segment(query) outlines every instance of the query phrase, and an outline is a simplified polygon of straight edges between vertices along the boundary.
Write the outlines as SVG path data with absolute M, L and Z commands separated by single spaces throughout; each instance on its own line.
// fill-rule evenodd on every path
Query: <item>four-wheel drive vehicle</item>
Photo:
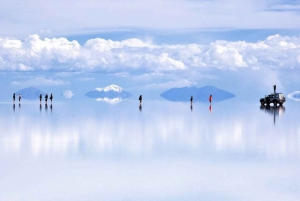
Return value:
M 271 94 L 267 95 L 269 96 L 265 96 L 265 98 L 261 98 L 260 101 L 261 105 L 266 105 L 264 104 L 270 105 L 268 104 L 273 103 L 275 105 L 280 104 L 278 105 L 282 105 L 286 100 L 283 94 L 281 93 L 273 93 Z

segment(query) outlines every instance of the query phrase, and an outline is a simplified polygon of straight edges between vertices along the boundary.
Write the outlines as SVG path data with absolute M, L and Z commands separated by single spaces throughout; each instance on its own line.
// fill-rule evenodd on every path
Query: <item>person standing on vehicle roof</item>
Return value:
M 274 91 L 275 94 L 276 92 L 276 83 L 273 87 Z

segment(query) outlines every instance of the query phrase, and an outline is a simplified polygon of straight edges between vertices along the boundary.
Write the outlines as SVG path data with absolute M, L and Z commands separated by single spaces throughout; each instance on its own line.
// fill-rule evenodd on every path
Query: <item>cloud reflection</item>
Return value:
M 74 115 L 70 113 L 63 117 L 55 116 L 57 110 L 51 113 L 43 113 L 42 117 L 27 116 L 17 119 L 12 118 L 11 122 L 7 124 L 0 124 L 1 130 L 8 131 L 0 134 L 0 156 L 20 153 L 24 153 L 32 156 L 51 155 L 69 156 L 83 154 L 105 156 L 140 156 L 145 154 L 156 155 L 173 155 L 177 153 L 190 153 L 202 157 L 234 156 L 238 155 L 247 158 L 262 158 L 277 159 L 295 157 L 299 158 L 300 143 L 298 139 L 300 135 L 300 129 L 299 124 L 292 124 L 288 127 L 281 127 L 280 123 L 275 133 L 274 127 L 269 125 L 265 117 L 256 112 L 248 114 L 253 109 L 245 107 L 243 113 L 236 113 L 239 109 L 232 111 L 232 107 L 225 110 L 232 115 L 227 115 L 217 112 L 225 109 L 220 107 L 215 113 L 207 114 L 207 106 L 197 105 L 192 114 L 185 104 L 178 104 L 156 103 L 150 110 L 146 107 L 141 113 L 135 109 L 137 105 L 133 103 L 122 110 L 117 105 L 104 113 L 100 113 L 104 108 L 91 112 L 86 112 L 82 115 Z M 278 116 L 285 111 L 279 108 L 273 113 Z M 50 119 L 54 114 L 55 121 Z

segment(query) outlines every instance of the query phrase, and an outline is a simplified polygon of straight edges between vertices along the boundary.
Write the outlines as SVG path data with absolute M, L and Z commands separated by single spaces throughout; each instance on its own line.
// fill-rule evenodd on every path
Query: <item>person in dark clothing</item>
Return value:
M 21 100 L 21 94 L 19 94 L 19 103 Z
M 13 95 L 13 102 L 15 102 L 15 92 Z
M 42 100 L 42 95 L 41 93 L 39 97 L 41 103 Z
M 274 85 L 273 88 L 274 89 L 274 93 L 276 93 L 276 85 Z
M 142 103 L 142 95 L 139 96 L 140 106 Z
M 52 103 L 53 97 L 52 92 L 50 96 L 51 103 Z
M 191 106 L 193 103 L 193 96 L 191 96 L 190 100 Z
M 48 96 L 48 94 L 46 92 L 45 99 L 45 104 L 47 104 Z

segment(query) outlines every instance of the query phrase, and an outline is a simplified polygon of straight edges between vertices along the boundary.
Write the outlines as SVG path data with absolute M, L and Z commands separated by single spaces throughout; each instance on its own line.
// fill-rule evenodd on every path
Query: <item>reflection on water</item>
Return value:
M 285 128 L 285 126 L 278 127 L 275 136 L 272 127 L 268 127 L 267 119 L 254 112 L 249 106 L 240 108 L 220 108 L 224 111 L 207 116 L 199 104 L 193 114 L 187 112 L 182 105 L 159 103 L 144 111 L 142 116 L 135 116 L 129 105 L 112 107 L 107 111 L 101 111 L 105 108 L 94 108 L 89 112 L 79 108 L 70 106 L 65 113 L 56 113 L 64 111 L 63 107 L 53 113 L 54 117 L 45 115 L 41 116 L 28 115 L 23 113 L 11 123 L 1 124 L 1 130 L 7 131 L 0 135 L 3 151 L 0 155 L 17 152 L 18 151 L 36 156 L 47 154 L 72 155 L 83 152 L 101 155 L 131 155 L 153 154 L 160 152 L 164 155 L 174 155 L 173 150 L 193 153 L 202 157 L 210 155 L 216 156 L 225 154 L 228 156 L 237 154 L 246 157 L 288 158 L 292 156 L 299 158 L 300 142 L 298 138 L 300 131 L 298 124 Z M 276 117 L 284 113 L 286 107 L 260 107 L 261 111 L 274 116 L 274 124 Z M 213 107 L 209 105 L 210 113 Z M 47 103 L 44 110 L 47 111 Z M 138 110 L 142 110 L 141 104 Z
M 283 106 L 279 106 L 261 105 L 260 107 L 261 111 L 265 111 L 264 112 L 269 114 L 273 116 L 273 118 L 274 126 L 276 123 L 276 117 L 279 116 L 283 115 L 283 114 L 285 111 L 285 107 Z
M 81 103 L 71 102 L 56 104 L 51 113 L 34 103 L 22 103 L 22 110 L 11 111 L 11 105 L 0 104 L 0 161 L 1 165 L 0 178 L 0 200 L 10 201 L 15 200 L 50 200 L 62 201 L 66 200 L 79 201 L 85 198 L 92 200 L 220 200 L 300 200 L 299 174 L 300 144 L 300 121 L 298 113 L 300 105 L 286 106 L 287 110 L 283 107 L 258 109 L 258 105 L 246 103 L 231 104 L 225 103 L 214 103 L 214 113 L 210 104 L 196 103 L 192 109 L 187 103 L 147 102 L 142 111 L 142 107 L 136 108 L 136 102 L 124 101 L 118 104 L 109 104 L 91 101 Z M 271 120 L 276 117 L 276 127 Z

